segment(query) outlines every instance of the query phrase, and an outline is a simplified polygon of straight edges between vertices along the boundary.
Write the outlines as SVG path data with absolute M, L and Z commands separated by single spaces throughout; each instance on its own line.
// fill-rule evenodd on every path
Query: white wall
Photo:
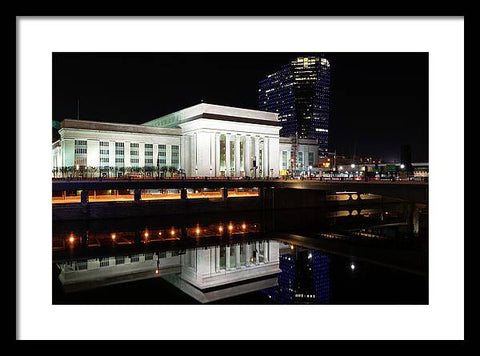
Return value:
M 100 140 L 87 140 L 87 166 L 92 167 L 98 167 L 100 162 L 99 141 Z

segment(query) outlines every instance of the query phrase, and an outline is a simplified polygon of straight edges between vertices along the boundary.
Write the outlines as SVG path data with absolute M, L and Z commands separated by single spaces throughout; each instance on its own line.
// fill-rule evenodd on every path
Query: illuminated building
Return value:
M 122 124 L 70 119 L 63 120 L 59 131 L 60 139 L 52 144 L 52 168 L 54 177 L 116 177 L 128 174 L 139 174 L 156 177 L 162 171 L 179 172 L 187 176 L 228 177 L 278 177 L 285 158 L 281 151 L 291 151 L 290 144 L 279 137 L 280 123 L 276 113 L 202 103 L 147 122 L 141 125 Z M 307 140 L 298 146 L 304 153 L 306 162 L 317 161 L 318 147 L 314 141 Z
M 313 56 L 298 57 L 282 67 L 259 82 L 258 97 L 258 104 L 260 110 L 278 113 L 281 124 L 280 136 L 287 137 L 294 137 L 317 140 L 321 151 L 327 151 L 328 147 L 329 112 L 330 88 L 330 64 L 327 59 Z

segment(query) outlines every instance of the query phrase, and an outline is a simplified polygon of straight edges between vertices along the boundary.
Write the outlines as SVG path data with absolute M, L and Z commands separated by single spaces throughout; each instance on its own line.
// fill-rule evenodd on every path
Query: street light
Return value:
M 404 169 L 405 167 L 404 163 L 403 165 L 402 163 L 400 166 L 401 169 Z
M 355 168 L 355 164 L 352 163 L 351 166 L 352 169 Z

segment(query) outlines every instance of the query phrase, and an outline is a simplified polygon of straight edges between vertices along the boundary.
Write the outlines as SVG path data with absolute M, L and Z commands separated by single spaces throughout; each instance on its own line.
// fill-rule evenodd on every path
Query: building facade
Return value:
M 277 113 L 267 112 L 202 103 L 150 121 L 140 125 L 123 124 L 67 119 L 63 120 L 59 131 L 60 139 L 52 144 L 52 160 L 53 176 L 69 176 L 116 177 L 131 173 L 154 176 L 164 171 L 179 172 L 187 176 L 232 177 L 278 177 L 282 170 L 291 169 L 292 163 L 287 153 L 291 150 L 288 140 L 281 139 L 279 133 L 281 126 Z M 318 159 L 318 147 L 314 140 L 305 140 L 298 145 L 306 166 L 315 166 Z
M 330 64 L 327 59 L 313 56 L 299 57 L 291 61 L 276 72 L 269 75 L 259 82 L 258 97 L 258 105 L 260 110 L 278 113 L 281 124 L 280 137 L 295 137 L 306 139 L 316 139 L 322 152 L 328 150 L 328 135 L 330 88 Z

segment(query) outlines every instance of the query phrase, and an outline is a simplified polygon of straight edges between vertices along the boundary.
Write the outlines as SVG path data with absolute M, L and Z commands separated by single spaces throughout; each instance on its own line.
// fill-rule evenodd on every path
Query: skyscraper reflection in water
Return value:
M 303 303 L 328 304 L 330 301 L 330 259 L 328 255 L 315 250 L 311 250 L 291 245 L 285 245 L 280 251 L 280 255 L 279 259 L 281 272 L 278 277 L 278 286 L 266 289 L 261 292 L 265 293 L 273 302 L 282 304 Z

